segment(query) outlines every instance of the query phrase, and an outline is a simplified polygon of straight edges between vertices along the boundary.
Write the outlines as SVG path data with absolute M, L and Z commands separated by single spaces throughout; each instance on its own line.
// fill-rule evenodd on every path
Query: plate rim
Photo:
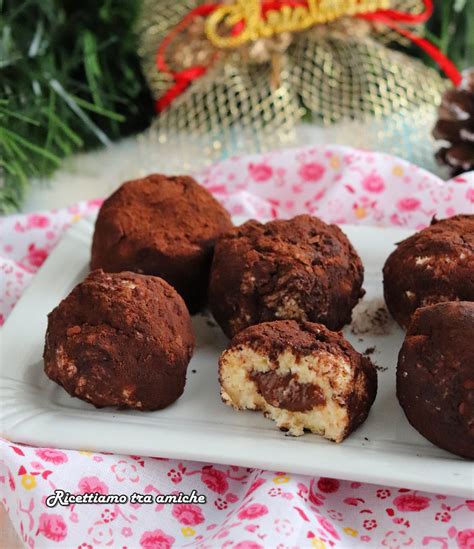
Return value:
M 341 479 L 409 488 L 458 496 L 473 497 L 474 467 L 472 462 L 449 454 L 438 456 L 417 456 L 377 449 L 370 441 L 363 450 L 358 446 L 347 444 L 315 443 L 314 439 L 285 437 L 277 429 L 264 431 L 265 436 L 246 435 L 250 428 L 242 426 L 226 433 L 224 424 L 219 435 L 207 429 L 187 434 L 187 445 L 178 442 L 183 435 L 183 428 L 162 425 L 158 444 L 156 434 L 158 426 L 152 422 L 142 423 L 140 429 L 136 429 L 136 421 L 122 421 L 120 427 L 124 436 L 117 437 L 116 429 L 110 429 L 112 420 L 124 413 L 117 411 L 97 415 L 92 407 L 87 414 L 95 414 L 94 428 L 84 449 L 96 451 L 109 451 L 120 454 L 138 454 L 196 461 L 238 465 L 273 470 L 286 470 L 292 473 L 329 476 Z M 78 450 L 78 443 L 74 439 L 78 426 L 89 420 L 75 408 L 69 412 L 54 403 L 49 402 L 39 406 L 21 401 L 20 394 L 32 389 L 31 383 L 9 377 L 4 368 L 0 368 L 0 434 L 9 441 L 33 445 Z M 94 216 L 88 216 L 74 223 L 67 231 L 41 267 L 1 329 L 4 350 L 14 347 L 14 337 L 8 338 L 29 302 L 50 272 L 58 268 L 63 249 L 70 244 L 71 239 L 87 240 L 92 235 Z M 378 227 L 371 225 L 341 225 L 342 229 L 362 231 L 388 230 L 404 238 L 415 230 L 396 227 Z M 255 449 L 253 455 L 240 456 L 238 450 L 243 440 L 251 443 Z M 292 463 L 291 456 L 295 448 L 308 452 L 304 462 Z M 140 448 L 129 448 L 144 431 L 150 431 L 150 437 L 143 437 Z M 437 482 L 433 482 L 433 474 L 422 475 L 428 466 L 437 473 Z M 68 265 L 72 276 L 78 276 L 72 265 Z M 390 463 L 379 463 L 388 458 Z M 19 415 L 20 419 L 12 420 Z

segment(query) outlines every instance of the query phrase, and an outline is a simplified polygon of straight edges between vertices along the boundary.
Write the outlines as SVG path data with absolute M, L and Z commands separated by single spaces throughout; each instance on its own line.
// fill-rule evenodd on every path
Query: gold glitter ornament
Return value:
M 173 37 L 167 50 L 167 64 L 176 72 L 202 65 L 208 70 L 179 93 L 159 115 L 154 125 L 159 142 L 176 142 L 177 146 L 193 140 L 203 143 L 202 155 L 210 160 L 245 150 L 262 150 L 293 142 L 297 125 L 305 114 L 309 114 L 313 122 L 326 126 L 348 120 L 379 121 L 377 136 L 380 150 L 388 150 L 423 165 L 431 160 L 432 148 L 429 133 L 446 81 L 434 70 L 415 59 L 390 47 L 395 43 L 405 45 L 405 38 L 382 23 L 341 15 L 344 2 L 332 0 L 340 8 L 327 23 L 312 24 L 303 31 L 278 33 L 240 41 L 235 47 L 217 48 L 215 42 L 209 39 L 209 17 L 197 16 Z M 156 100 L 161 101 L 174 84 L 172 75 L 157 68 L 156 60 L 158 48 L 174 29 L 196 8 L 205 3 L 194 0 L 144 0 L 138 28 L 140 40 L 139 51 L 144 72 Z M 391 0 L 390 8 L 415 14 L 424 10 L 422 0 Z M 231 7 L 235 2 L 226 0 L 222 7 Z

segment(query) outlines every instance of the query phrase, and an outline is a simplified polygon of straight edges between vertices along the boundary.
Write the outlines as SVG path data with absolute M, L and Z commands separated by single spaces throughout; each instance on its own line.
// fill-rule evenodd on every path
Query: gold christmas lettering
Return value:
M 206 34 L 211 43 L 218 48 L 235 48 L 245 43 L 285 32 L 296 32 L 305 30 L 317 24 L 324 24 L 343 16 L 354 16 L 358 14 L 372 12 L 389 7 L 390 0 L 307 0 L 306 6 L 291 6 L 283 4 L 277 9 L 270 9 L 262 16 L 262 0 L 237 0 L 232 4 L 224 4 L 215 10 L 206 20 Z M 240 31 L 232 35 L 232 31 L 237 25 L 242 27 Z

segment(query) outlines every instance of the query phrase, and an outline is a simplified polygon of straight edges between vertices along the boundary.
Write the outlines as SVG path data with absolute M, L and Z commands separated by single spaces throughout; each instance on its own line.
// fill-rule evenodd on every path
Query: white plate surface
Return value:
M 189 368 L 185 393 L 176 403 L 162 411 L 147 413 L 98 409 L 70 396 L 43 374 L 42 353 L 48 313 L 87 274 L 93 225 L 91 220 L 81 220 L 72 227 L 47 260 L 11 314 L 3 330 L 3 346 L 0 379 L 0 430 L 5 438 L 33 445 L 169 457 L 264 468 L 368 482 L 472 497 L 474 478 L 473 464 L 437 448 L 421 437 L 408 423 L 395 397 L 395 372 L 397 356 L 403 337 L 399 328 L 392 324 L 388 335 L 354 335 L 348 327 L 345 334 L 357 350 L 363 352 L 369 347 L 376 346 L 372 359 L 385 370 L 379 372 L 379 389 L 376 401 L 365 424 L 339 446 L 310 433 L 298 438 L 287 437 L 258 412 L 236 412 L 220 401 L 217 379 L 217 359 L 227 342 L 218 328 L 210 326 L 209 319 L 203 316 L 194 317 L 198 346 Z M 365 267 L 365 303 L 382 297 L 382 265 L 395 244 L 410 233 L 400 229 L 345 226 L 344 229 L 361 256 Z

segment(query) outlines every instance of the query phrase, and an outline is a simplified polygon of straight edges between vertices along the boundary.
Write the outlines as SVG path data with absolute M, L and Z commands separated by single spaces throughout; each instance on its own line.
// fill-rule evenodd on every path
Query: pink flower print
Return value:
M 43 264 L 48 255 L 47 249 L 37 248 L 35 244 L 31 243 L 28 247 L 28 251 L 27 255 L 23 258 L 21 263 L 25 268 L 31 272 L 33 272 Z
M 66 463 L 68 459 L 67 455 L 63 452 L 58 450 L 44 448 L 35 450 L 35 454 L 43 460 L 54 464 L 55 465 Z
M 249 505 L 243 509 L 238 513 L 238 519 L 253 519 L 258 518 L 267 514 L 269 509 L 264 505 L 256 503 L 252 503 L 254 504 Z
M 466 505 L 469 510 L 474 512 L 474 500 L 466 500 Z
M 201 523 L 205 520 L 202 512 L 199 506 L 191 504 L 176 504 L 173 506 L 172 515 L 182 524 L 188 526 L 192 526 L 197 525 Z
M 421 203 L 417 198 L 411 197 L 407 197 L 402 199 L 397 202 L 397 207 L 400 211 L 407 212 L 411 212 L 416 210 L 420 207 Z
M 91 537 L 94 544 L 102 546 L 112 546 L 114 542 L 113 531 L 111 527 L 107 525 L 100 521 L 97 521 L 92 527 L 88 529 L 88 533 Z
M 10 470 L 8 470 L 8 478 L 9 486 L 12 491 L 15 491 L 16 487 L 14 478 Z
M 223 530 L 222 530 L 215 536 L 217 539 L 221 539 L 227 537 L 229 534 L 229 530 L 225 529 Z
M 344 503 L 348 505 L 354 506 L 358 506 L 359 504 L 364 503 L 364 500 L 362 498 L 348 497 L 343 500 Z
M 443 511 L 444 512 L 439 512 L 435 514 L 435 521 L 443 522 L 445 523 L 450 521 L 451 520 L 451 516 L 449 512 Z
M 418 512 L 423 510 L 429 507 L 430 503 L 430 499 L 428 497 L 420 496 L 413 494 L 407 494 L 399 496 L 394 499 L 393 503 L 399 511 L 406 512 Z
M 334 520 L 341 521 L 343 520 L 343 514 L 340 512 L 333 509 L 329 509 L 328 512 L 329 517 Z
M 474 187 L 472 187 L 468 189 L 466 193 L 466 199 L 472 203 L 474 203 Z
M 274 524 L 276 532 L 285 536 L 289 536 L 293 533 L 294 529 L 291 523 L 288 519 L 284 519 L 279 518 L 275 519 Z
M 385 187 L 385 183 L 382 177 L 375 172 L 371 172 L 370 174 L 365 177 L 362 181 L 362 186 L 366 191 L 374 193 L 380 193 L 384 191 Z
M 101 519 L 104 523 L 108 523 L 114 521 L 117 516 L 116 512 L 110 509 L 105 509 L 101 514 Z
M 381 544 L 389 549 L 400 549 L 403 547 L 410 546 L 413 542 L 413 538 L 409 537 L 405 531 L 393 531 L 391 530 L 386 533 L 384 538 L 381 543 Z
M 273 175 L 273 171 L 272 167 L 267 164 L 263 162 L 258 164 L 249 163 L 248 168 L 249 173 L 253 180 L 257 182 L 264 182 L 270 179 Z
M 118 482 L 128 481 L 133 482 L 139 482 L 139 476 L 137 473 L 137 467 L 133 464 L 129 464 L 126 460 L 121 460 L 110 468 L 115 475 Z
M 407 527 L 411 526 L 410 525 L 410 522 L 401 517 L 397 517 L 393 519 L 393 523 L 406 526 Z
M 67 535 L 67 526 L 65 522 L 61 516 L 56 514 L 49 514 L 43 513 L 39 519 L 39 525 L 37 533 L 41 533 L 48 539 L 57 542 L 61 541 L 65 539 Z
M 108 486 L 104 483 L 96 476 L 89 477 L 84 477 L 79 481 L 78 485 L 80 492 L 84 494 L 87 493 L 98 493 L 104 495 L 108 494 L 109 492 Z
M 219 497 L 214 503 L 215 507 L 220 510 L 227 509 L 228 505 L 228 504 L 226 501 Z
M 230 213 L 235 216 L 243 214 L 244 210 L 242 204 L 236 204 L 232 206 L 230 210 Z
M 35 214 L 32 214 L 27 217 L 27 226 L 31 228 L 44 228 L 49 226 L 50 222 L 47 216 Z
M 395 213 L 390 216 L 390 221 L 393 225 L 398 226 L 403 226 L 404 224 L 397 213 Z
M 306 182 L 315 182 L 320 180 L 323 176 L 325 172 L 325 168 L 322 164 L 315 162 L 309 162 L 301 165 L 298 170 L 298 174 L 300 178 Z
M 131 537 L 133 533 L 132 529 L 129 527 L 123 527 L 121 531 L 122 535 L 125 537 Z
M 319 490 L 324 493 L 332 493 L 337 492 L 340 486 L 340 482 L 338 480 L 330 478 L 325 477 L 321 477 L 318 482 L 317 485 Z
M 245 497 L 247 497 L 254 492 L 267 481 L 261 477 L 253 482 L 249 489 L 245 495 Z
M 297 491 L 298 496 L 304 499 L 306 499 L 308 491 L 308 488 L 302 483 L 298 483 L 297 485 L 298 489 L 298 493 Z
M 315 479 L 312 479 L 310 483 L 309 496 L 309 501 L 314 505 L 319 506 L 323 504 L 324 500 L 322 496 L 316 492 Z
M 225 473 L 211 466 L 207 466 L 202 469 L 201 479 L 204 484 L 211 490 L 219 494 L 224 494 L 228 489 L 228 484 Z
M 181 471 L 178 471 L 173 468 L 168 471 L 167 475 L 174 484 L 177 484 L 181 482 L 182 480 L 182 475 Z
M 319 523 L 322 527 L 325 530 L 334 538 L 338 540 L 340 539 L 340 537 L 336 530 L 330 521 L 326 519 L 326 518 L 322 516 L 318 516 L 317 519 Z
M 157 530 L 144 532 L 140 539 L 140 546 L 144 549 L 170 549 L 173 545 L 176 539 L 167 535 L 160 529 L 155 529 Z
M 101 206 L 104 201 L 104 199 L 100 198 L 98 199 L 92 199 L 87 202 L 87 206 L 90 208 L 94 209 Z
M 304 189 L 303 185 L 299 185 L 295 184 L 296 185 L 293 185 L 291 189 L 294 194 L 298 194 L 302 193 Z
M 474 529 L 467 529 L 462 531 L 458 532 L 456 540 L 458 545 L 459 549 L 474 549 Z
M 255 542 L 251 541 L 243 541 L 233 546 L 233 549 L 265 549 L 261 545 Z

